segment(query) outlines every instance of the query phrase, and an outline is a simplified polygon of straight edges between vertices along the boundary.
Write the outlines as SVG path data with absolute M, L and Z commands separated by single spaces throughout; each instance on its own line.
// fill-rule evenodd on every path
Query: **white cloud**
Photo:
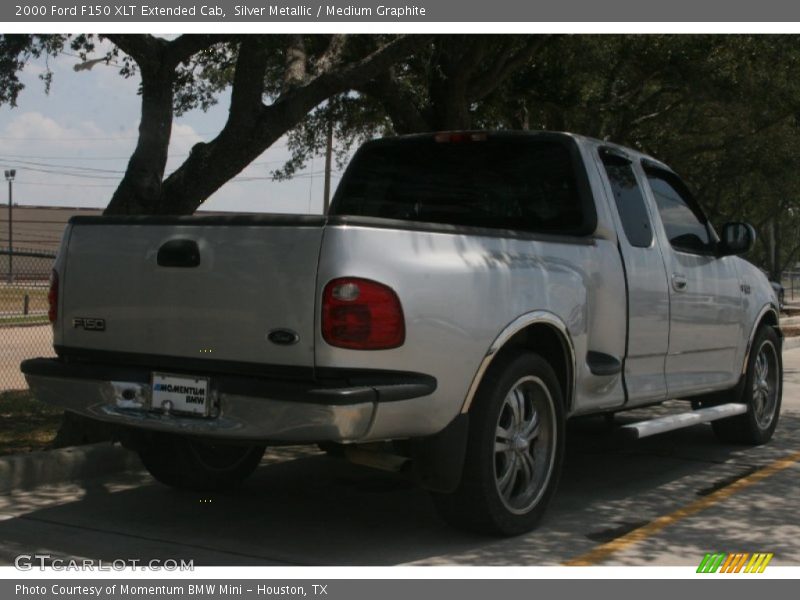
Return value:
M 92 122 L 83 121 L 76 127 L 61 124 L 51 118 L 34 111 L 17 114 L 4 128 L 3 136 L 7 142 L 44 141 L 76 141 L 76 138 L 88 138 L 102 137 L 106 134 Z
M 37 79 L 44 63 L 30 63 L 21 76 L 26 87 L 19 99 L 19 108 L 0 107 L 0 168 L 14 168 L 18 170 L 15 200 L 21 204 L 102 207 L 106 205 L 123 173 L 137 140 L 140 102 L 138 77 L 123 79 L 116 68 L 98 64 L 88 71 L 75 72 L 73 68 L 80 58 L 62 55 L 48 63 L 55 76 L 49 96 L 44 94 L 42 82 Z M 265 212 L 319 212 L 322 199 L 322 161 L 318 157 L 312 170 L 316 173 L 313 178 L 307 174 L 287 182 L 271 182 L 268 175 L 289 157 L 284 140 L 280 140 L 239 175 L 216 192 L 203 206 L 208 209 Z M 207 113 L 196 109 L 175 120 L 169 150 L 167 175 L 182 163 L 196 143 L 213 138 L 225 124 L 230 96 L 227 91 Z M 92 56 L 100 56 L 104 49 L 99 49 Z

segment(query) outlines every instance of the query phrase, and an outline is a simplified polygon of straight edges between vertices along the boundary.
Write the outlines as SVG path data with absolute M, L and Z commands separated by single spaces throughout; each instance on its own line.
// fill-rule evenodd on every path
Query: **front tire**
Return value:
M 217 491 L 237 486 L 256 469 L 264 454 L 265 446 L 259 445 L 240 445 L 206 442 L 180 436 L 164 434 L 157 434 L 139 448 L 139 454 L 143 464 L 154 478 L 161 483 L 179 489 L 201 491 Z
M 757 332 L 750 353 L 745 378 L 742 401 L 748 405 L 748 411 L 742 415 L 712 422 L 714 432 L 720 441 L 753 445 L 762 445 L 770 440 L 778 423 L 782 396 L 783 369 L 778 336 L 772 327 L 764 326 Z
M 554 371 L 547 361 L 537 354 L 527 352 L 510 357 L 502 357 L 490 369 L 476 394 L 471 412 L 466 455 L 461 482 L 455 492 L 450 494 L 433 494 L 439 514 L 448 522 L 460 528 L 489 534 L 510 536 L 530 531 L 538 524 L 555 492 L 563 463 L 565 421 L 562 393 Z

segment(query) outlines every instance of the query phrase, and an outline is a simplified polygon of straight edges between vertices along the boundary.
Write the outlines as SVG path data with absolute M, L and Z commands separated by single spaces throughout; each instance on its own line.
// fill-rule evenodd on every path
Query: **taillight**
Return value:
M 403 345 L 405 337 L 404 318 L 400 301 L 396 293 L 389 287 L 374 281 L 358 278 L 347 277 L 332 280 L 324 288 L 322 303 L 322 336 L 329 345 L 344 348 L 362 350 L 373 350 L 394 348 Z
M 477 142 L 482 142 L 487 140 L 488 138 L 487 134 L 483 132 L 441 132 L 435 134 L 434 137 L 435 142 L 440 143 L 454 143 Z
M 50 285 L 47 297 L 49 309 L 48 310 L 48 317 L 51 324 L 56 322 L 58 315 L 59 278 L 56 271 L 52 269 L 50 280 Z

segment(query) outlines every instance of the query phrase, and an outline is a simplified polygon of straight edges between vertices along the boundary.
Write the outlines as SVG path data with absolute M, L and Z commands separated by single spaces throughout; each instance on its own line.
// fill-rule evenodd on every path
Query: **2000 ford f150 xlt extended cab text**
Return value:
M 726 223 L 719 238 L 685 185 L 668 166 L 635 151 L 600 141 L 562 133 L 453 132 L 383 139 L 367 143 L 354 155 L 326 216 L 75 217 L 69 223 L 54 271 L 50 300 L 57 359 L 29 359 L 21 366 L 37 398 L 75 413 L 118 425 L 122 440 L 139 451 L 145 465 L 160 482 L 183 488 L 217 488 L 238 483 L 256 467 L 268 443 L 324 442 L 357 461 L 405 467 L 434 497 L 442 516 L 460 527 L 512 535 L 533 528 L 553 495 L 564 456 L 565 420 L 571 416 L 620 411 L 677 398 L 689 400 L 687 412 L 624 426 L 636 438 L 708 420 L 722 439 L 759 445 L 770 438 L 778 421 L 782 386 L 781 339 L 778 303 L 769 282 L 756 267 L 737 257 L 752 247 L 755 231 L 744 223 Z

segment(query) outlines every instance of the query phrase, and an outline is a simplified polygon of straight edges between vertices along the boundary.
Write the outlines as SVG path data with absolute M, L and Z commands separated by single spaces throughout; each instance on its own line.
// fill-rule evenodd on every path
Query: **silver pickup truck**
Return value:
M 116 426 L 121 441 L 136 449 L 155 479 L 178 488 L 214 489 L 237 484 L 256 468 L 267 444 L 315 443 L 359 462 L 403 470 L 432 492 L 442 516 L 459 526 L 508 536 L 534 528 L 555 492 L 564 455 L 565 420 L 576 415 L 607 414 L 675 399 L 687 400 L 686 412 L 624 426 L 636 438 L 707 421 L 724 441 L 759 444 L 770 440 L 778 420 L 783 385 L 778 303 L 771 285 L 757 268 L 736 256 L 749 251 L 756 235 L 748 224 L 727 223 L 718 236 L 681 179 L 668 166 L 639 152 L 601 141 L 563 133 L 447 132 L 376 140 L 363 145 L 349 165 L 326 216 L 74 217 L 66 230 L 51 282 L 50 309 L 57 358 L 26 360 L 21 366 L 34 393 L 43 401 Z

